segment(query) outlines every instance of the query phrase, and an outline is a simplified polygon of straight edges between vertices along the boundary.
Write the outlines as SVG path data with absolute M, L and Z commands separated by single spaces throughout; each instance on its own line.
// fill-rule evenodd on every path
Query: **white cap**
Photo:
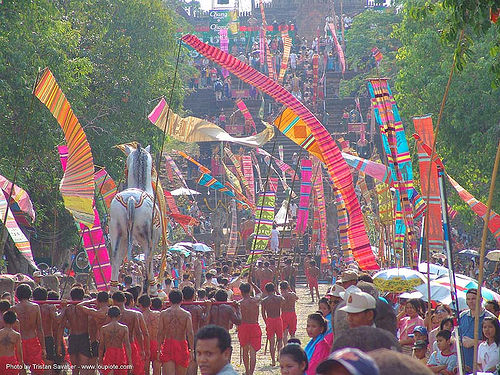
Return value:
M 340 293 L 346 292 L 345 291 L 345 289 L 341 286 L 337 284 L 334 284 L 326 295 L 327 296 L 341 297 Z
M 355 285 L 350 285 L 343 293 L 342 290 L 339 294 L 339 295 L 343 300 L 347 300 L 347 297 L 348 299 L 350 293 L 361 292 L 363 291 L 358 287 Z
M 374 297 L 367 293 L 363 292 L 353 292 L 355 293 L 350 293 L 347 299 L 347 303 L 345 307 L 339 309 L 348 313 L 358 313 L 367 310 L 376 308 L 376 301 Z

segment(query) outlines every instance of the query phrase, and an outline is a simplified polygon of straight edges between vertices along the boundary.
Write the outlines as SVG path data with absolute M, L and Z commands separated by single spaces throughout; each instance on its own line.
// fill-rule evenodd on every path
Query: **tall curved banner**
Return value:
M 94 164 L 90 146 L 83 130 L 68 101 L 56 81 L 50 70 L 46 68 L 43 72 L 41 78 L 35 88 L 35 96 L 48 108 L 62 128 L 68 148 L 68 156 L 66 168 L 60 184 L 60 189 L 66 209 L 72 214 L 76 221 L 90 228 L 94 225 L 94 212 L 93 208 L 94 194 Z
M 14 184 L 5 177 L 0 174 L 0 190 L 3 190 L 7 196 L 11 195 L 11 200 L 13 199 L 19 207 L 19 209 L 29 216 L 33 222 L 35 219 L 35 211 L 33 205 L 29 196 L 25 190 Z
M 300 127 L 289 123 L 289 128 L 294 128 L 293 133 L 299 136 L 308 131 L 312 134 L 309 143 L 315 143 L 321 160 L 325 163 L 329 173 L 343 197 L 350 219 L 348 233 L 351 241 L 353 254 L 362 269 L 371 270 L 377 270 L 379 267 L 374 257 L 364 225 L 361 209 L 354 190 L 352 175 L 335 142 L 329 133 L 311 112 L 289 92 L 280 85 L 236 58 L 199 40 L 196 36 L 187 34 L 182 37 L 182 41 L 206 57 L 225 68 L 242 80 L 254 86 L 284 105 L 296 115 L 294 116 L 304 124 Z M 289 130 L 282 132 L 288 136 Z M 306 149 L 312 149 L 306 145 Z

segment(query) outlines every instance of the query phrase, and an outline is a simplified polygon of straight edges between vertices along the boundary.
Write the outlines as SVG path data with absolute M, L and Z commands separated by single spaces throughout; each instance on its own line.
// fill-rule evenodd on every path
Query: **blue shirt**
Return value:
M 440 350 L 437 350 L 432 353 L 427 363 L 429 365 L 437 366 L 446 365 L 448 371 L 453 371 L 454 368 L 457 367 L 457 357 L 456 353 L 452 353 L 448 355 L 443 355 Z
M 458 321 L 459 325 L 459 333 L 461 338 L 464 337 L 474 338 L 474 319 L 471 315 L 470 310 L 466 310 L 461 313 Z M 472 368 L 473 364 L 474 347 L 467 348 L 463 347 L 464 359 L 464 364 Z M 489 316 L 495 317 L 490 312 L 483 309 L 480 315 L 479 320 L 479 325 L 478 340 L 481 341 L 482 339 L 482 329 L 481 329 L 484 317 Z

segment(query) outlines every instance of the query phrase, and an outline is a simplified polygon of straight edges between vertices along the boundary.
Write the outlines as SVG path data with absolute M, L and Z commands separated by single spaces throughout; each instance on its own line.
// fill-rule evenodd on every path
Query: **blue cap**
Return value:
M 379 375 L 379 370 L 375 361 L 365 353 L 355 348 L 345 348 L 331 353 L 327 359 L 319 364 L 316 370 L 319 373 L 325 373 L 329 371 L 334 363 L 339 363 L 352 375 Z
M 408 337 L 414 337 L 414 333 L 417 332 L 421 334 L 426 336 L 428 335 L 428 331 L 427 330 L 424 326 L 416 326 L 414 329 L 412 334 L 408 334 Z

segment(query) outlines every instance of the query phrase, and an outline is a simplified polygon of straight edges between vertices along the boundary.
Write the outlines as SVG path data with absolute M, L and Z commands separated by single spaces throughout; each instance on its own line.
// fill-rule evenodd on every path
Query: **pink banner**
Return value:
M 328 23 L 328 25 L 332 34 L 333 40 L 339 57 L 339 61 L 341 65 L 343 74 L 345 71 L 345 58 L 344 53 L 340 44 L 337 38 L 335 28 L 333 23 Z
M 312 188 L 312 182 L 311 184 L 312 174 L 312 161 L 308 159 L 301 159 L 301 183 L 299 205 L 299 209 L 297 215 L 297 226 L 296 224 L 297 233 L 300 234 L 304 232 L 307 226 L 308 219 L 309 213 L 309 200 Z
M 222 28 L 219 30 L 220 44 L 220 49 L 225 52 L 228 52 L 229 48 L 228 30 L 226 28 Z M 222 70 L 222 74 L 225 79 L 229 74 L 228 70 L 224 68 Z
M 87 255 L 90 266 L 93 272 L 97 288 L 100 291 L 107 290 L 109 282 L 111 278 L 111 268 L 110 261 L 103 232 L 100 223 L 99 215 L 94 205 L 93 209 L 94 213 L 94 224 L 91 229 L 80 223 L 79 225 L 85 251 Z M 68 149 L 64 144 L 63 146 L 58 146 L 58 150 L 60 155 L 60 159 L 63 171 L 67 165 Z

